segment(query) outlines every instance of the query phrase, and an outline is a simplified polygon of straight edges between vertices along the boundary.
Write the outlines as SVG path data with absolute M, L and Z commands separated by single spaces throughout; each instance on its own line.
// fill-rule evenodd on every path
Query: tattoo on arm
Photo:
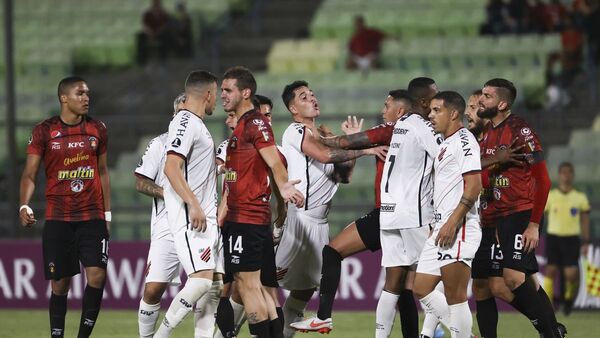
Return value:
M 258 323 L 258 314 L 255 312 L 250 312 L 252 313 L 247 313 L 247 319 L 249 324 L 254 324 Z
M 466 206 L 468 208 L 466 209 L 471 209 L 473 206 L 475 202 L 474 201 L 469 199 L 465 197 L 461 197 L 460 202 L 462 204 Z
M 337 163 L 349 161 L 364 155 L 364 152 L 361 150 L 346 150 L 342 149 L 330 148 L 329 151 L 330 162 L 333 163 Z
M 369 148 L 375 146 L 369 140 L 368 136 L 363 132 L 359 133 L 348 135 L 339 136 L 331 138 L 321 138 L 321 142 L 327 146 L 335 148 L 352 149 Z
M 136 190 L 141 193 L 149 196 L 157 198 L 164 199 L 163 194 L 163 188 L 159 186 L 155 183 L 147 179 L 140 178 L 136 178 Z

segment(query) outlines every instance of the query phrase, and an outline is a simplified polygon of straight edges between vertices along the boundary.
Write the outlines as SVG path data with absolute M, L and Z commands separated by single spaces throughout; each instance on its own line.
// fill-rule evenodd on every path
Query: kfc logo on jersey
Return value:
M 96 149 L 98 145 L 98 141 L 97 138 L 92 136 L 92 137 L 89 138 L 90 146 L 91 148 L 95 150 Z
M 60 150 L 61 148 L 61 143 L 59 142 L 51 142 L 51 149 L 54 150 Z
M 438 161 L 442 161 L 444 155 L 447 149 L 447 147 L 445 147 L 441 149 L 438 156 Z
M 78 148 L 83 148 L 84 146 L 84 142 L 68 142 L 68 147 L 69 149 Z
M 84 182 L 83 181 L 78 179 L 71 182 L 70 187 L 72 192 L 78 193 L 82 191 L 84 186 Z
M 60 131 L 56 130 L 52 131 L 50 135 L 51 135 L 51 138 L 57 138 L 61 136 L 62 135 Z

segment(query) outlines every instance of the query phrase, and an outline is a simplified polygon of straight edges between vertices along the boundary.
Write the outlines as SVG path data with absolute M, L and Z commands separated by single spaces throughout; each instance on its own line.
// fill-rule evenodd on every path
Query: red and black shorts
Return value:
M 381 249 L 380 232 L 380 208 L 375 208 L 365 215 L 355 221 L 358 233 L 366 248 L 373 252 L 377 251 Z
M 48 280 L 59 280 L 65 277 L 70 277 L 80 273 L 80 263 L 85 267 L 98 267 L 106 269 L 108 260 L 108 250 L 109 238 L 105 220 L 95 220 L 72 222 L 53 220 L 47 220 L 44 225 L 42 240 L 44 263 L 45 278 Z
M 231 282 L 235 273 L 238 272 L 260 271 L 260 277 L 262 285 L 269 287 L 278 287 L 276 272 L 275 255 L 271 229 L 270 225 L 260 225 L 232 222 L 226 221 L 222 230 L 223 237 L 225 268 L 225 272 L 224 283 Z

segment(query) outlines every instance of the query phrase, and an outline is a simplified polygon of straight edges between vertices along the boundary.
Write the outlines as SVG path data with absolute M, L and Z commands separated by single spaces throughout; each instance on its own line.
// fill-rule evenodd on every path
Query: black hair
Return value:
M 401 89 L 395 89 L 397 90 L 393 90 L 389 91 L 388 95 L 393 98 L 393 100 L 402 102 L 404 104 L 408 107 L 411 107 L 413 103 L 412 99 L 407 90 Z
M 286 108 L 289 108 L 289 103 L 295 98 L 295 94 L 294 91 L 298 88 L 305 86 L 308 87 L 308 82 L 301 80 L 297 80 L 285 86 L 283 92 L 281 96 L 283 101 Z
M 443 91 L 436 94 L 433 99 L 443 100 L 443 106 L 449 109 L 458 111 L 460 117 L 463 115 L 466 107 L 465 99 L 458 93 L 454 91 Z
M 497 92 L 499 97 L 503 100 L 507 102 L 509 109 L 512 105 L 517 95 L 517 91 L 514 85 L 511 81 L 505 79 L 499 78 L 495 78 L 486 82 L 484 86 L 494 87 L 498 89 Z
M 83 82 L 87 82 L 81 77 L 77 76 L 70 76 L 65 78 L 64 78 L 60 81 L 58 85 L 57 92 L 59 98 L 59 100 L 61 95 L 65 94 L 68 90 L 69 89 L 77 83 Z
M 224 74 L 223 79 L 235 79 L 237 88 L 241 91 L 246 89 L 250 89 L 250 97 L 254 96 L 257 89 L 257 84 L 255 79 L 253 75 L 249 69 L 245 67 L 241 66 L 235 66 L 226 70 Z
M 408 85 L 408 92 L 413 102 L 415 102 L 422 98 L 426 96 L 431 85 L 435 84 L 435 81 L 433 79 L 426 77 L 418 77 L 411 80 Z
M 258 103 L 258 106 L 265 104 L 269 105 L 269 106 L 272 110 L 273 106 L 273 104 L 271 99 L 265 96 L 257 94 L 256 96 L 255 94 L 256 103 Z
M 558 171 L 561 172 L 559 171 L 563 168 L 569 168 L 574 171 L 574 165 L 570 162 L 566 161 L 559 163 Z
M 190 73 L 186 79 L 185 86 L 186 90 L 193 89 L 191 90 L 202 88 L 207 85 L 217 82 L 217 77 L 210 72 L 202 70 L 195 70 Z

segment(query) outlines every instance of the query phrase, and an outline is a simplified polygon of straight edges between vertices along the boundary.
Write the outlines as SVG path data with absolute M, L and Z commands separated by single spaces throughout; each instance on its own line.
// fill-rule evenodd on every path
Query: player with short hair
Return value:
M 430 108 L 430 103 L 432 99 L 439 91 L 437 85 L 433 79 L 426 77 L 418 77 L 411 80 L 407 88 L 409 94 L 413 102 L 413 111 L 421 115 L 424 119 L 428 119 Z
M 457 92 L 445 91 L 435 95 L 431 102 L 430 120 L 436 132 L 443 134 L 445 139 L 440 145 L 434 160 L 433 204 L 435 221 L 430 235 L 419 258 L 414 286 L 414 291 L 423 305 L 451 330 L 453 335 L 459 338 L 471 336 L 472 317 L 467 301 L 467 288 L 470 277 L 470 266 L 481 239 L 481 232 L 478 211 L 478 197 L 481 190 L 481 169 L 478 144 L 473 135 L 462 124 L 463 115 L 465 108 L 465 101 Z M 440 280 L 444 282 L 444 294 L 434 289 Z
M 64 337 L 64 326 L 67 307 L 67 298 L 72 276 L 80 273 L 80 263 L 84 266 L 87 283 L 82 300 L 82 311 L 78 337 L 89 337 L 94 327 L 100 310 L 106 275 L 111 214 L 110 209 L 110 187 L 107 160 L 107 130 L 104 123 L 89 116 L 89 88 L 84 78 L 73 76 L 62 79 L 58 85 L 58 96 L 60 104 L 60 114 L 45 120 L 34 127 L 27 148 L 27 157 L 20 183 L 20 205 L 19 214 L 22 225 L 29 228 L 37 222 L 33 211 L 28 205 L 34 192 L 37 173 L 43 160 L 45 169 L 46 183 L 45 195 L 47 200 L 42 240 L 45 278 L 51 281 L 51 290 L 49 310 L 51 337 Z
M 384 158 L 386 150 L 382 147 L 358 150 L 347 150 L 330 148 L 320 143 L 321 131 L 317 129 L 316 120 L 320 115 L 319 102 L 306 81 L 295 81 L 285 86 L 282 95 L 283 102 L 291 114 L 293 121 L 284 132 L 282 140 L 283 151 L 288 163 L 289 178 L 299 180 L 298 189 L 304 192 L 304 208 L 299 208 L 289 204 L 281 238 L 276 254 L 277 277 L 281 287 L 291 291 L 284 304 L 283 309 L 285 322 L 284 329 L 284 338 L 292 337 L 296 331 L 289 324 L 302 320 L 305 308 L 313 293 L 319 285 L 322 262 L 321 252 L 329 240 L 329 226 L 327 218 L 333 197 L 340 183 L 348 183 L 357 157 L 368 155 L 378 155 Z
M 488 169 L 492 189 L 495 221 L 501 249 L 503 253 L 503 279 L 514 295 L 514 302 L 519 303 L 526 315 L 546 337 L 563 337 L 564 333 L 557 323 L 552 306 L 545 291 L 534 282 L 532 276 L 538 269 L 534 250 L 537 246 L 539 237 L 539 226 L 550 187 L 550 183 L 541 145 L 537 136 L 531 129 L 526 121 L 512 113 L 511 108 L 518 92 L 512 83 L 505 79 L 496 78 L 488 81 L 484 86 L 479 101 L 480 109 L 477 116 L 491 120 L 484 130 L 484 138 L 481 144 L 481 153 L 483 158 L 510 147 L 516 137 L 516 146 L 524 145 L 525 163 L 521 165 L 507 163 L 493 166 Z
M 552 302 L 554 293 L 554 279 L 561 268 L 563 275 L 564 296 L 563 311 L 566 316 L 570 314 L 576 294 L 579 280 L 579 256 L 587 254 L 590 237 L 590 206 L 586 195 L 573 187 L 575 172 L 573 164 L 569 162 L 562 162 L 558 168 L 559 186 L 550 191 L 545 209 L 548 215 L 548 228 L 546 238 L 546 256 L 548 260 L 545 270 L 544 287 L 548 293 L 548 297 Z
M 262 269 L 269 269 L 271 280 L 269 286 L 277 287 L 273 242 L 270 230 L 271 214 L 269 201 L 271 193 L 269 170 L 285 201 L 294 203 L 298 207 L 303 206 L 304 200 L 302 195 L 294 186 L 299 181 L 288 181 L 287 171 L 277 151 L 271 127 L 267 119 L 251 103 L 256 90 L 256 82 L 251 72 L 246 68 L 237 66 L 229 69 L 224 74 L 221 89 L 221 97 L 225 112 L 233 111 L 238 118 L 238 122 L 228 143 L 226 164 L 227 172 L 225 179 L 228 192 L 227 213 L 224 226 L 226 234 L 225 247 L 225 256 L 226 272 L 232 272 L 245 306 L 251 333 L 260 337 L 281 337 L 283 329 L 280 324 L 273 300 L 262 287 L 260 275 Z
M 213 283 L 213 275 L 219 250 L 219 231 L 216 222 L 217 197 L 215 152 L 213 140 L 203 121 L 206 115 L 212 115 L 216 104 L 217 78 L 209 72 L 200 70 L 190 72 L 185 83 L 185 92 L 186 98 L 183 109 L 178 112 L 170 123 L 167 144 L 167 155 L 164 172 L 170 184 L 165 187 L 164 195 L 170 231 L 173 236 L 178 258 L 188 277 L 186 284 L 174 298 L 161 324 L 154 337 L 168 337 L 192 309 L 193 304 L 208 293 Z

